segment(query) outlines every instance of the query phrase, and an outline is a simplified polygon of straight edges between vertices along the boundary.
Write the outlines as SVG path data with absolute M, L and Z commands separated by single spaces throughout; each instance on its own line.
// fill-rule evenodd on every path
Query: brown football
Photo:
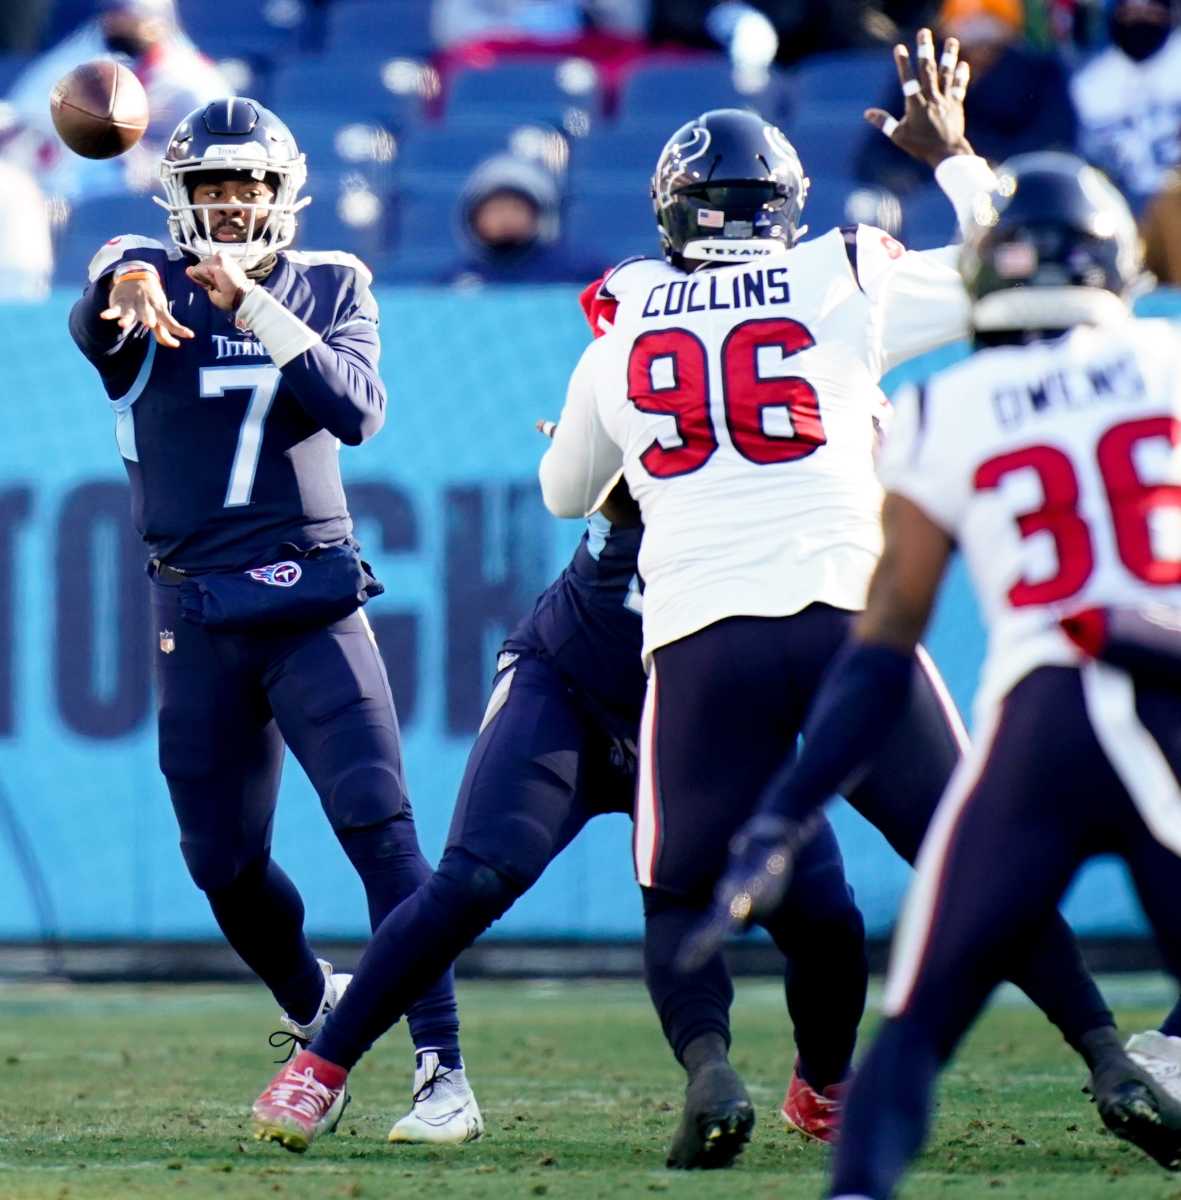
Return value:
M 125 152 L 138 142 L 147 127 L 149 116 L 147 97 L 143 87 L 131 70 L 111 59 L 94 59 L 73 69 L 56 84 L 50 94 L 51 116 L 57 132 L 69 148 L 83 157 L 94 159 L 110 158 Z

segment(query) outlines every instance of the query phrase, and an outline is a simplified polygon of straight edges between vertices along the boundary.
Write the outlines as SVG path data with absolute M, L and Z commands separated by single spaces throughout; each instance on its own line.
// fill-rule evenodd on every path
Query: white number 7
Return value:
M 276 394 L 281 377 L 279 369 L 273 366 L 245 366 L 203 367 L 199 373 L 199 391 L 202 398 L 222 397 L 227 391 L 250 390 L 251 394 L 239 432 L 237 446 L 231 466 L 224 507 L 249 505 L 263 438 L 263 428 Z

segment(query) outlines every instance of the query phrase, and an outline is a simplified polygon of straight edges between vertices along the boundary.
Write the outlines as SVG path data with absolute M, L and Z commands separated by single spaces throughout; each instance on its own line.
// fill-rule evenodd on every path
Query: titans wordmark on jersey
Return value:
M 385 395 L 377 370 L 379 347 L 376 305 L 369 291 L 369 271 L 349 255 L 284 252 L 261 286 L 306 324 L 319 341 L 309 351 L 279 368 L 259 340 L 214 305 L 184 273 L 190 261 L 152 239 L 128 236 L 108 242 L 92 262 L 89 286 L 71 314 L 71 331 L 78 345 L 99 371 L 115 412 L 116 440 L 131 482 L 133 516 L 152 556 L 186 570 L 234 569 L 274 559 L 282 546 L 338 542 L 352 531 L 338 465 L 339 440 L 355 443 L 376 430 L 384 416 Z M 176 318 L 196 334 L 175 350 L 157 344 L 142 327 L 128 337 L 98 315 L 106 305 L 110 275 L 120 260 L 144 260 L 156 267 Z

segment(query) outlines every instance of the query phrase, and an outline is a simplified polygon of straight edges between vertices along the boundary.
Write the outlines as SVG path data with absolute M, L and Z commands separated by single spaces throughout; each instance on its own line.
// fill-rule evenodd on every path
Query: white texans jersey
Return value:
M 646 525 L 639 562 L 644 585 L 644 654 L 730 616 L 786 617 L 817 601 L 852 611 L 864 607 L 868 582 L 881 550 L 880 489 L 875 470 L 875 424 L 888 407 L 877 381 L 895 363 L 964 335 L 968 313 L 953 248 L 914 254 L 878 228 L 860 226 L 829 233 L 745 264 L 714 266 L 690 274 L 646 260 L 623 267 L 606 281 L 618 304 L 612 329 L 588 347 L 571 380 L 565 409 L 540 474 L 547 505 L 560 516 L 585 513 L 620 466 Z M 980 159 L 959 159 L 940 179 L 959 206 L 993 184 L 993 174 Z
M 1025 675 L 1041 665 L 1080 663 L 1082 654 L 1058 627 L 1061 617 L 1092 606 L 1181 605 L 1181 333 L 1168 322 L 1130 319 L 1113 324 L 1081 326 L 1053 341 L 984 350 L 918 388 L 901 391 L 879 469 L 885 489 L 909 498 L 958 542 L 971 573 L 989 632 L 989 648 L 977 704 L 981 718 Z

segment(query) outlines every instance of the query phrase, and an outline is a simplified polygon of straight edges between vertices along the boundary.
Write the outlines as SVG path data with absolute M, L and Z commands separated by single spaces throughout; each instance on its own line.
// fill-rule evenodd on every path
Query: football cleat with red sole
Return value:
M 835 1142 L 839 1134 L 847 1083 L 832 1084 L 820 1091 L 815 1090 L 800 1076 L 798 1058 L 781 1110 L 781 1114 L 786 1123 L 808 1137 L 830 1144 Z
M 317 1136 L 334 1131 L 348 1102 L 347 1071 L 304 1049 L 280 1070 L 252 1106 L 252 1121 L 255 1139 L 275 1142 L 296 1153 L 304 1153 Z

